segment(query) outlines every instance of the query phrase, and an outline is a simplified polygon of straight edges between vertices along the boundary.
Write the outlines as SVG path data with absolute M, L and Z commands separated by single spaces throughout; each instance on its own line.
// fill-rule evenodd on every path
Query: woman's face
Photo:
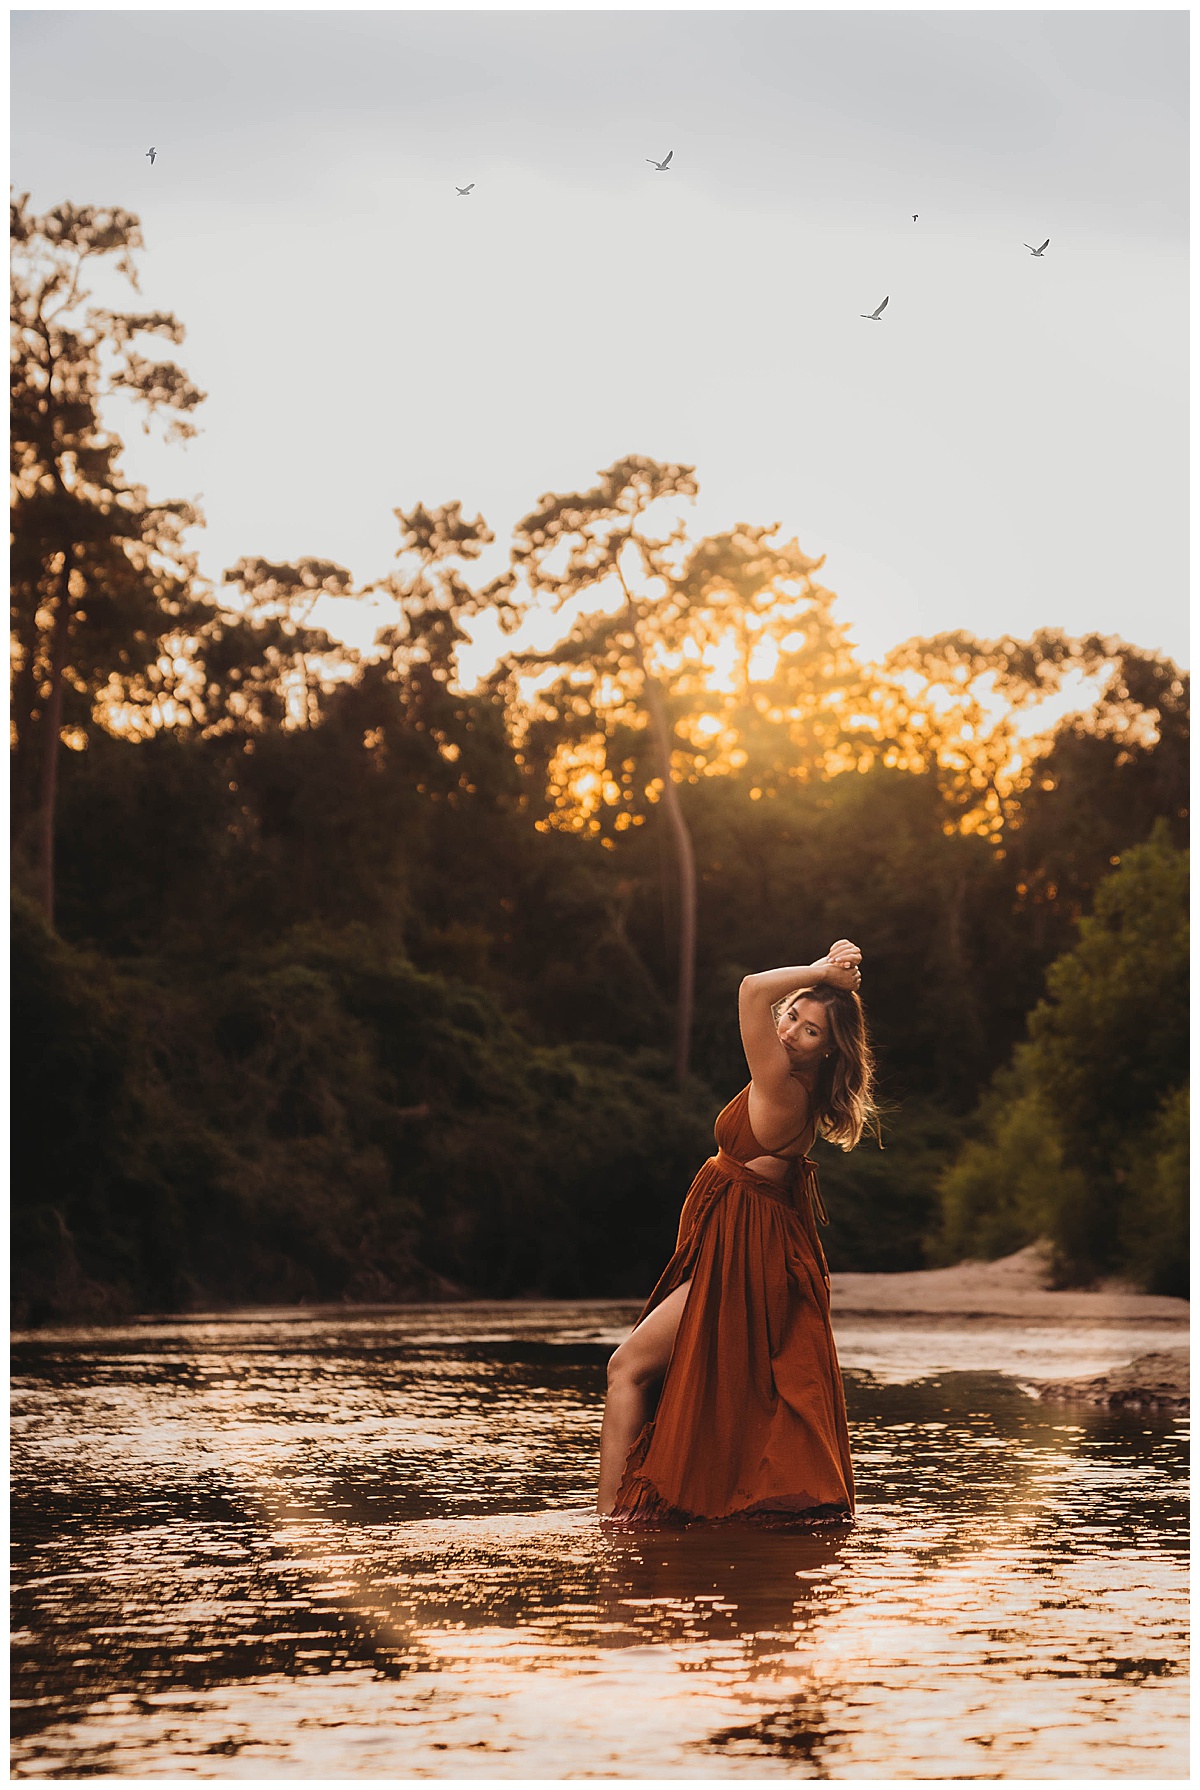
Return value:
M 801 995 L 789 1002 L 780 1015 L 777 1032 L 794 1066 L 800 1068 L 816 1067 L 830 1049 L 830 1034 L 827 1007 L 820 1001 Z

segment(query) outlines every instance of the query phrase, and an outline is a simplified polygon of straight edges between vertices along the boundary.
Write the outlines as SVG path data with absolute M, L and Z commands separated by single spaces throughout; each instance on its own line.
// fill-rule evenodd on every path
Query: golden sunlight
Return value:
M 747 667 L 748 680 L 752 682 L 768 681 L 775 674 L 780 658 L 780 644 L 771 636 L 758 641 L 748 656 Z

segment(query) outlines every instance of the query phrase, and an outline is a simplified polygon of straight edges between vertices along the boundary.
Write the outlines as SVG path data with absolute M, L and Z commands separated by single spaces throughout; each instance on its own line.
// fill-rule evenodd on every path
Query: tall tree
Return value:
M 487 770 L 470 748 L 486 734 L 491 745 L 503 739 L 503 706 L 493 693 L 467 694 L 458 683 L 458 652 L 471 638 L 461 623 L 486 609 L 507 617 L 512 576 L 506 571 L 477 589 L 467 581 L 460 562 L 475 562 L 495 539 L 483 518 L 464 519 L 458 501 L 431 509 L 420 503 L 409 511 L 398 508 L 393 512 L 400 527 L 397 570 L 366 589 L 390 599 L 397 609 L 396 621 L 380 630 L 375 640 L 386 656 L 365 682 L 389 698 L 384 721 L 394 714 L 408 734 L 425 740 L 458 785 L 442 791 L 450 802 L 476 793 L 478 776 L 488 779 L 497 767 L 494 753 L 484 752 Z M 512 759 L 505 741 L 502 758 Z
M 695 850 L 678 785 L 747 764 L 750 749 L 762 752 L 764 730 L 775 731 L 773 775 L 800 764 L 816 770 L 837 729 L 828 720 L 832 687 L 853 680 L 845 633 L 831 620 L 831 598 L 811 578 L 821 563 L 803 554 L 795 542 L 772 542 L 776 529 L 741 525 L 726 533 L 689 544 L 684 523 L 669 512 L 698 491 L 693 469 L 631 456 L 607 469 L 588 492 L 546 496 L 516 527 L 511 561 L 517 586 L 509 602 L 540 608 L 569 630 L 553 649 L 510 653 L 506 667 L 522 742 L 547 767 L 552 807 L 546 824 L 605 835 L 607 822 L 617 832 L 644 822 L 648 809 L 659 806 L 671 834 L 677 885 L 675 1072 L 681 1083 L 688 1073 L 694 1001 L 697 909 Z
M 670 727 L 648 624 L 656 603 L 642 582 L 653 578 L 662 587 L 671 547 L 683 539 L 681 526 L 664 539 L 646 532 L 642 518 L 661 501 L 696 495 L 694 469 L 631 456 L 609 468 L 589 492 L 561 495 L 547 494 L 513 531 L 512 564 L 528 604 L 546 608 L 561 622 L 572 604 L 578 615 L 564 643 L 550 654 L 512 654 L 506 667 L 515 679 L 521 670 L 553 668 L 556 688 L 543 690 L 539 716 L 555 724 L 565 711 L 587 727 L 592 765 L 583 775 L 606 795 L 617 786 L 609 772 L 607 746 L 619 732 L 649 728 L 664 811 L 672 834 L 679 888 L 678 971 L 676 1006 L 675 1073 L 681 1083 L 687 1074 L 694 993 L 696 899 L 694 850 L 675 786 Z M 553 815 L 559 824 L 576 820 L 571 811 L 589 784 L 568 771 L 555 794 Z M 632 798 L 631 776 L 636 760 L 621 756 L 625 792 Z M 610 613 L 596 614 L 607 597 Z
M 145 359 L 134 344 L 144 334 L 182 342 L 184 328 L 171 313 L 122 311 L 91 303 L 83 284 L 92 266 L 115 256 L 115 270 L 139 291 L 133 253 L 143 245 L 138 217 L 122 210 L 60 205 L 39 217 L 25 195 L 11 203 L 11 408 L 14 823 L 20 845 L 31 847 L 37 896 L 49 920 L 54 912 L 54 840 L 60 747 L 65 736 L 82 745 L 126 680 L 157 661 L 163 639 L 192 611 L 195 558 L 182 549 L 182 534 L 201 517 L 186 501 L 150 504 L 145 488 L 128 482 L 119 464 L 124 444 L 107 426 L 100 410 L 106 397 L 122 393 L 145 408 L 144 429 L 158 411 L 168 412 L 167 440 L 185 439 L 196 432 L 188 417 L 204 397 L 175 363 Z

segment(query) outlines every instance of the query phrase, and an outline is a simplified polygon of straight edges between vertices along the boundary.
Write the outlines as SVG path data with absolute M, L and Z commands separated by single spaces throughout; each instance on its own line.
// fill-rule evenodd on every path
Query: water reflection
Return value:
M 945 1372 L 945 1326 L 923 1356 L 915 1327 L 881 1331 L 846 1381 L 862 1508 L 856 1530 L 825 1537 L 730 1527 L 637 1533 L 600 1530 L 589 1508 L 605 1359 L 626 1310 L 578 1306 L 193 1323 L 20 1339 L 14 1349 L 15 1769 L 18 1775 L 527 1776 L 1183 1776 L 1185 1767 L 1183 1426 L 1176 1421 L 1033 1404 L 1006 1373 L 1002 1347 L 990 1371 Z M 1038 1342 L 1010 1329 L 1009 1360 L 1019 1376 Z

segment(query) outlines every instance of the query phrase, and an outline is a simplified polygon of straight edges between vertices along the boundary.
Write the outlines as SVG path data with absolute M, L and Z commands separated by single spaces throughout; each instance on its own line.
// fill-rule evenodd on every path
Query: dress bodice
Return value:
M 803 1213 L 806 1206 L 823 1225 L 829 1222 L 820 1190 L 816 1165 L 806 1151 L 795 1150 L 795 1145 L 806 1135 L 808 1128 L 789 1141 L 783 1151 L 770 1152 L 764 1149 L 751 1128 L 748 1109 L 750 1088 L 749 1084 L 720 1111 L 715 1124 L 715 1136 L 719 1152 L 715 1162 L 743 1178 L 747 1178 L 761 1190 L 782 1199 Z M 746 1167 L 754 1158 L 771 1155 L 790 1164 L 792 1170 L 783 1184 L 766 1179 L 758 1171 Z M 807 1194 L 807 1199 L 795 1197 L 798 1192 Z
M 749 1112 L 750 1083 L 721 1110 L 715 1124 L 715 1136 L 717 1144 L 727 1155 L 743 1163 L 760 1156 L 772 1156 L 783 1161 L 794 1162 L 805 1160 L 808 1152 L 794 1148 L 809 1132 L 808 1126 L 787 1142 L 781 1150 L 768 1151 L 755 1136 L 750 1123 Z

